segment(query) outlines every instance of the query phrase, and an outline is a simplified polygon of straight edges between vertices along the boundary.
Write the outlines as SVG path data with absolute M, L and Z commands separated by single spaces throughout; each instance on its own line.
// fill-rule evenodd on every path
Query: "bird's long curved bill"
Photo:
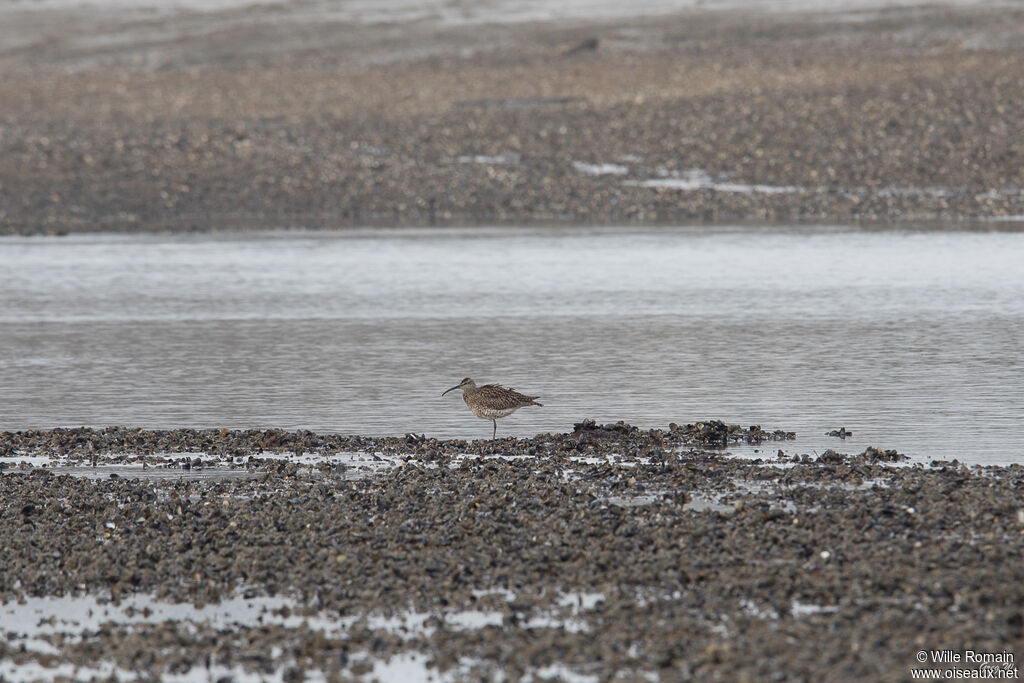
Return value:
M 457 385 L 445 391 L 440 395 L 443 396 L 449 392 L 460 388 L 461 385 Z

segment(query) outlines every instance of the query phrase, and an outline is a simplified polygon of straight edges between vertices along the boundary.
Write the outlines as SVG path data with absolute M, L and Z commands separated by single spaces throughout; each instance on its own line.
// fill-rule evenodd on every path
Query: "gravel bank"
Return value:
M 700 444 L 731 430 L 712 422 L 661 430 L 581 424 L 574 433 L 466 444 L 418 439 L 358 440 L 368 455 L 388 461 L 388 468 L 357 474 L 330 463 L 330 455 L 356 444 L 345 438 L 306 433 L 79 430 L 1 435 L 8 456 L 47 455 L 56 444 L 75 444 L 48 458 L 54 463 L 96 452 L 100 460 L 168 457 L 168 434 L 193 435 L 179 450 L 194 452 L 220 439 L 224 453 L 204 455 L 205 466 L 249 468 L 252 478 L 217 481 L 167 481 L 122 476 L 95 481 L 29 467 L 0 474 L 0 592 L 4 601 L 35 596 L 97 596 L 108 611 L 144 596 L 158 604 L 185 602 L 200 608 L 238 599 L 279 605 L 257 620 L 218 624 L 155 617 L 49 633 L 23 650 L 24 634 L 10 630 L 0 653 L 7 666 L 109 665 L 145 678 L 225 671 L 292 680 L 377 675 L 402 662 L 448 677 L 580 675 L 591 681 L 645 676 L 668 680 L 908 680 L 919 650 L 1021 651 L 1024 595 L 1022 569 L 1024 467 L 967 469 L 954 462 L 894 466 L 892 452 L 794 457 L 783 431 L 766 444 L 767 460 L 744 461 Z M 281 451 L 303 442 L 316 455 L 304 465 L 293 452 Z M 154 456 L 139 456 L 139 444 L 153 444 Z M 733 427 L 737 439 L 751 431 Z
M 171 40 L 146 44 L 147 31 L 176 26 L 186 14 L 130 24 L 120 42 L 42 40 L 0 52 L 0 233 L 392 224 L 790 220 L 1000 221 L 1024 215 L 1024 148 L 1017 113 L 1024 110 L 1024 10 L 980 7 L 903 9 L 858 15 L 746 15 L 696 11 L 655 21 L 553 26 L 522 24 L 437 29 L 370 27 L 278 21 L 271 10 L 219 14 L 220 29 L 205 37 L 195 28 Z M 49 18 L 55 36 L 84 19 L 55 11 Z M 260 39 L 275 48 L 253 52 Z

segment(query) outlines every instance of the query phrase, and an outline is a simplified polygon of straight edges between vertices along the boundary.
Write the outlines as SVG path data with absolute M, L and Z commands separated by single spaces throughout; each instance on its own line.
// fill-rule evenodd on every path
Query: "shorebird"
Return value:
M 458 385 L 443 392 L 442 396 L 453 390 L 463 389 L 463 400 L 475 416 L 482 419 L 489 419 L 493 422 L 492 441 L 496 436 L 496 419 L 506 417 L 520 408 L 532 405 L 543 406 L 536 401 L 536 397 L 527 396 L 512 389 L 493 384 L 484 385 L 478 387 L 471 378 L 466 377 Z

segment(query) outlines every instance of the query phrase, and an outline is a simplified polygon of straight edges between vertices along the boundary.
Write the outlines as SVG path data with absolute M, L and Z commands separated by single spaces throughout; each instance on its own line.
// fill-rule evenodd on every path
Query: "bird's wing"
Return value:
M 510 387 L 506 387 L 496 384 L 489 384 L 478 387 L 478 392 L 482 392 L 484 395 L 493 397 L 498 400 L 505 402 L 513 401 L 525 405 L 535 401 L 536 397 L 527 396 L 517 391 Z

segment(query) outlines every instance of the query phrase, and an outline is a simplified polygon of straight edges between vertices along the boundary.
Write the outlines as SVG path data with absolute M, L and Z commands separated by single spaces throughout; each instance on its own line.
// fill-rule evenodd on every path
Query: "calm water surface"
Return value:
M 715 227 L 630 229 L 433 229 L 209 235 L 92 235 L 0 239 L 0 429 L 87 425 L 301 428 L 331 432 L 473 438 L 490 437 L 490 424 L 471 416 L 456 392 L 439 396 L 466 375 L 541 395 L 546 407 L 526 409 L 499 423 L 499 436 L 570 430 L 583 417 L 653 426 L 710 418 L 798 431 L 799 441 L 781 445 L 787 452 L 860 451 L 867 444 L 897 449 L 923 461 L 936 458 L 988 463 L 1024 462 L 1024 232 L 989 232 Z M 846 443 L 823 435 L 841 425 L 855 433 Z

